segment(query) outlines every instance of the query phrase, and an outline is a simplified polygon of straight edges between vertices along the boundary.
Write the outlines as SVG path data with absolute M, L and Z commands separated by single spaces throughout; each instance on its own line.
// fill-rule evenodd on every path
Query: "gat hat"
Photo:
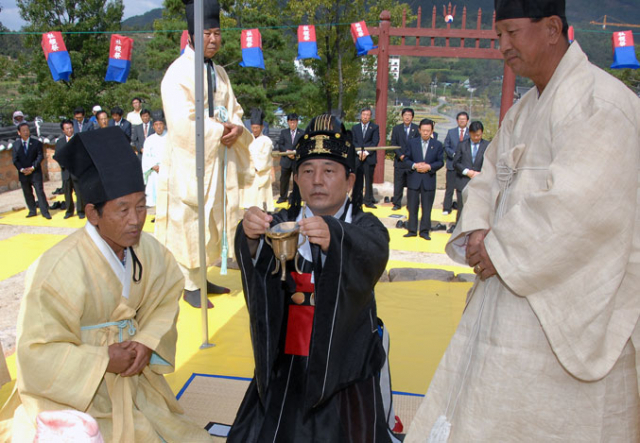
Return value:
M 203 0 L 203 29 L 220 28 L 220 7 L 217 0 Z M 194 19 L 194 0 L 182 0 L 186 7 L 186 18 L 188 26 L 188 33 L 193 36 L 195 28 Z
M 565 7 L 565 0 L 494 0 L 494 4 L 496 13 L 496 21 L 508 19 L 525 18 L 538 19 L 553 16 L 558 16 L 563 19 L 563 23 L 566 22 Z
M 250 119 L 251 125 L 263 125 L 264 121 L 264 114 L 261 110 L 257 108 L 253 108 L 251 111 L 251 115 Z
M 116 126 L 78 133 L 73 136 L 67 144 L 55 153 L 54 159 L 78 179 L 81 193 L 86 203 L 99 204 L 127 195 L 137 192 L 144 192 L 145 188 L 142 171 L 139 160 L 132 150 L 129 142 L 121 129 Z
M 352 141 L 351 134 L 337 118 L 329 114 L 322 114 L 312 119 L 305 131 L 305 135 L 299 140 L 296 146 L 296 168 L 306 160 L 314 158 L 324 158 L 336 161 L 345 165 L 350 172 L 355 172 L 356 160 L 356 153 Z
M 161 121 L 166 124 L 165 116 L 163 110 L 156 110 L 152 112 L 151 113 L 151 117 L 154 122 L 157 121 Z
M 94 113 L 98 112 L 102 110 L 101 106 L 97 105 L 93 107 L 92 110 Z

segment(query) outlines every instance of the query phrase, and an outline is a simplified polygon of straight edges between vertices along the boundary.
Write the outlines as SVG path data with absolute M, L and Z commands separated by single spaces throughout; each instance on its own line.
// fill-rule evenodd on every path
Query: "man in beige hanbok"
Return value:
M 273 143 L 271 139 L 263 134 L 264 124 L 264 115 L 260 109 L 253 109 L 251 116 L 251 130 L 255 140 L 250 144 L 249 148 L 252 164 L 254 171 L 254 177 L 251 187 L 243 192 L 243 207 L 247 208 L 255 206 L 267 211 L 274 211 L 274 204 L 272 188 L 272 169 L 273 163 L 271 154 L 273 150 Z
M 577 42 L 567 43 L 564 0 L 496 0 L 496 27 L 505 61 L 518 75 L 530 78 L 536 85 L 508 112 L 497 135 L 485 153 L 482 171 L 464 190 L 464 211 L 445 251 L 456 260 L 473 266 L 478 278 L 469 295 L 465 312 L 410 428 L 406 442 L 445 441 L 466 442 L 636 442 L 640 440 L 640 405 L 638 392 L 640 288 L 640 198 L 638 172 L 640 168 L 640 100 L 620 82 L 590 63 Z
M 234 238 L 236 226 L 242 217 L 240 191 L 250 185 L 252 176 L 248 146 L 253 140 L 251 133 L 245 128 L 242 121 L 243 111 L 236 99 L 226 72 L 222 66 L 213 64 L 211 59 L 221 47 L 218 3 L 212 0 L 204 0 L 204 49 L 206 62 L 204 103 L 205 111 L 204 133 L 205 151 L 204 191 L 206 251 L 207 266 L 212 266 L 221 256 L 225 212 L 227 236 L 229 242 Z M 200 307 L 198 235 L 198 200 L 195 155 L 195 83 L 194 76 L 195 56 L 192 39 L 182 55 L 168 68 L 161 85 L 162 98 L 168 133 L 166 149 L 160 169 L 156 218 L 156 236 L 175 256 L 185 277 L 185 300 L 195 307 Z M 193 2 L 186 5 L 189 34 L 193 37 Z M 226 288 L 217 287 L 210 283 L 210 292 L 229 292 Z M 226 182 L 224 176 L 226 158 Z
M 95 419 L 106 442 L 197 442 L 212 441 L 207 432 L 186 418 L 163 375 L 174 371 L 177 331 L 178 302 L 183 285 L 183 278 L 172 255 L 150 235 L 142 232 L 146 216 L 144 185 L 139 162 L 121 129 L 115 127 L 79 133 L 55 155 L 55 159 L 77 177 L 86 202 L 87 225 L 45 252 L 28 270 L 17 328 L 17 378 L 15 390 L 0 412 L 0 442 L 32 442 L 36 429 L 36 417 L 43 411 L 74 410 L 89 414 Z

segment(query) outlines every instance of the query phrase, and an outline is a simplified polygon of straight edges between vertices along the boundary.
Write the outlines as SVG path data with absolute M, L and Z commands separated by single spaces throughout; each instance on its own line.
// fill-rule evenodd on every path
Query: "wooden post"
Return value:
M 377 76 L 376 93 L 376 122 L 379 126 L 380 136 L 379 146 L 383 146 L 387 145 L 386 136 L 387 111 L 388 93 L 389 69 L 390 16 L 390 12 L 385 10 L 380 15 L 380 30 L 378 42 Z M 377 164 L 374 173 L 373 183 L 384 183 L 384 163 L 385 151 L 377 151 Z
M 507 112 L 513 104 L 515 85 L 516 77 L 514 73 L 509 66 L 505 62 L 504 67 L 502 90 L 501 100 L 500 115 L 499 123 L 501 123 L 504 117 Z

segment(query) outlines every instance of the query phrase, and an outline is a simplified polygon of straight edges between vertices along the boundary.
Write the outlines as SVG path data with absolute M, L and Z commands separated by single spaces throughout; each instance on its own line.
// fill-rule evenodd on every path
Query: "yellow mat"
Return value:
M 19 234 L 4 240 L 0 241 L 0 257 L 2 257 L 0 269 L 0 280 L 6 279 L 27 269 L 41 254 L 64 238 L 64 235 L 42 234 Z

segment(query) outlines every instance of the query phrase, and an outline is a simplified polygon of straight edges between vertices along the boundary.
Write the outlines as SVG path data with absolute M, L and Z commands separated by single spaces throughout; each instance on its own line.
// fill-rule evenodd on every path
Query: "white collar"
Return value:
M 127 259 L 126 250 L 125 251 L 125 265 L 121 262 L 113 250 L 100 235 L 96 228 L 91 223 L 87 222 L 85 228 L 90 237 L 96 245 L 109 264 L 114 273 L 122 284 L 122 296 L 127 299 L 129 298 L 130 289 L 133 269 L 132 268 L 132 259 Z

